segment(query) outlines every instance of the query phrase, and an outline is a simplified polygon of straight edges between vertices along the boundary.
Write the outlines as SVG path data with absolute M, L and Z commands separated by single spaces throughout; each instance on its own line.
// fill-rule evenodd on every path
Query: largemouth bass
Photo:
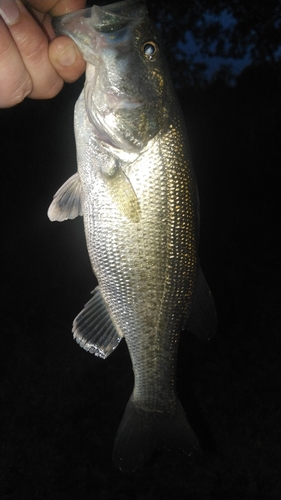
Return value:
M 200 267 L 198 253 L 199 218 L 198 197 L 184 121 L 172 85 L 158 33 L 148 15 L 145 2 L 140 0 L 126 0 L 101 7 L 97 6 L 63 16 L 56 21 L 56 33 L 69 35 L 79 47 L 87 63 L 85 86 L 75 106 L 75 130 L 78 170 L 56 193 L 48 212 L 49 219 L 60 221 L 83 215 L 87 247 L 92 267 L 99 284 L 89 301 L 73 323 L 74 337 L 82 348 L 102 358 L 109 356 L 124 336 L 130 354 L 134 375 L 134 388 L 117 433 L 113 454 L 115 466 L 127 471 L 139 469 L 156 448 L 180 449 L 189 454 L 196 453 L 200 449 L 198 441 L 186 418 L 184 411 L 175 393 L 177 348 L 181 330 L 188 329 L 203 339 L 210 339 L 216 329 L 216 314 L 213 299 Z

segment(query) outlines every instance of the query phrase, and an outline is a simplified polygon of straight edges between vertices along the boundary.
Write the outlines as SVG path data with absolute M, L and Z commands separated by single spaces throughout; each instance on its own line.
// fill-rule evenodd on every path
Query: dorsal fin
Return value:
M 200 267 L 199 269 L 197 285 L 191 311 L 182 328 L 188 330 L 202 340 L 209 340 L 216 333 L 217 325 L 217 318 L 215 305 L 213 297 Z

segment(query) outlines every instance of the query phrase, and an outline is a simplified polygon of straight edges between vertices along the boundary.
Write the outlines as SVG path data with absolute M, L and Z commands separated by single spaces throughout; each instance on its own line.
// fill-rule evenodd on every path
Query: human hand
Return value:
M 68 37 L 64 36 L 56 37 L 51 25 L 52 16 L 62 15 L 85 7 L 86 0 L 22 0 L 0 0 L 0 108 L 15 106 L 27 97 L 38 99 L 47 99 L 56 96 L 63 86 L 64 82 L 73 82 L 82 74 L 85 68 L 85 63 L 74 42 Z

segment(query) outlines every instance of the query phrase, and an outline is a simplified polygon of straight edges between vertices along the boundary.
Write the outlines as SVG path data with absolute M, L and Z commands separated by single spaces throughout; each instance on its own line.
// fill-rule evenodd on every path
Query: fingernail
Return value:
M 75 63 L 77 56 L 77 54 L 75 46 L 73 44 L 68 46 L 59 54 L 59 55 L 58 59 L 60 64 L 63 66 L 70 66 Z
M 15 23 L 19 17 L 20 13 L 18 6 L 15 1 L 16 0 L 0 0 L 0 14 L 3 19 L 7 25 L 11 25 Z

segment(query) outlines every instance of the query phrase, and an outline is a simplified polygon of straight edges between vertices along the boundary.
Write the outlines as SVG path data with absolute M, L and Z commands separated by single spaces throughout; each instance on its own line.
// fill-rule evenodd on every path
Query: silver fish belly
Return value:
M 141 466 L 156 448 L 181 449 L 189 454 L 196 453 L 200 447 L 197 439 L 188 423 L 175 391 L 175 374 L 178 342 L 181 330 L 187 328 L 204 340 L 212 337 L 216 329 L 216 314 L 212 297 L 200 267 L 198 255 L 198 197 L 184 123 L 170 80 L 157 33 L 149 18 L 143 1 L 127 0 L 103 7 L 98 7 L 63 16 L 56 27 L 57 31 L 71 36 L 77 43 L 87 62 L 85 87 L 75 106 L 75 132 L 77 151 L 78 173 L 71 177 L 56 194 L 48 212 L 50 219 L 60 221 L 83 214 L 87 247 L 93 270 L 99 283 L 92 297 L 73 323 L 74 336 L 81 347 L 105 359 L 115 348 L 124 336 L 131 357 L 135 380 L 133 392 L 127 406 L 116 437 L 113 455 L 115 465 L 123 470 L 134 470 Z

